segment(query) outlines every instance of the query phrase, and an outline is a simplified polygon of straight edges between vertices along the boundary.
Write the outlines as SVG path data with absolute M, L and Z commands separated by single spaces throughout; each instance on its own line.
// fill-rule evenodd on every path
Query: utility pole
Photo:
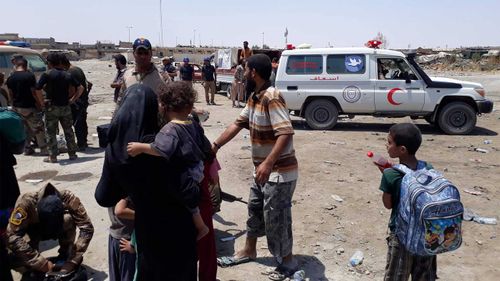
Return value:
M 194 35 L 193 40 L 193 46 L 197 45 L 196 44 L 195 42 L 196 42 L 195 38 L 196 40 L 196 29 L 194 29 L 193 32 Z
M 126 27 L 128 30 L 128 42 L 131 42 L 130 33 L 130 32 L 133 27 L 134 26 L 126 26 Z
M 262 49 L 264 49 L 264 38 L 265 34 L 266 33 L 262 32 Z
M 163 29 L 162 12 L 162 0 L 160 0 L 160 46 L 163 47 Z

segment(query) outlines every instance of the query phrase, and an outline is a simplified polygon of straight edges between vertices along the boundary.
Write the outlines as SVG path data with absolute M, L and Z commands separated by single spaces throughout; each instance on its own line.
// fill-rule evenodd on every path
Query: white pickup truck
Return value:
M 406 55 L 397 51 L 369 48 L 320 48 L 318 49 L 307 49 L 287 50 L 282 53 L 276 77 L 276 86 L 284 96 L 289 110 L 306 119 L 307 124 L 314 129 L 330 129 L 334 127 L 340 115 L 351 117 L 358 115 L 370 115 L 374 116 L 423 118 L 432 124 L 437 124 L 446 134 L 468 134 L 475 128 L 477 115 L 492 112 L 493 102 L 485 98 L 485 91 L 481 84 L 444 78 L 430 77 L 422 70 L 414 60 L 415 54 Z

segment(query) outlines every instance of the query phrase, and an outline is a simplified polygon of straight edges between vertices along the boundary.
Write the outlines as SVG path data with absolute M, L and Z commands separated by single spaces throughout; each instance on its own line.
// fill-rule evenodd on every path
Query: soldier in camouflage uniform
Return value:
M 72 116 L 74 129 L 76 137 L 77 146 L 80 151 L 84 151 L 88 147 L 87 138 L 88 134 L 87 113 L 87 109 L 89 105 L 89 92 L 91 91 L 93 84 L 88 81 L 83 71 L 80 67 L 75 66 L 71 64 L 66 56 L 62 56 L 62 65 L 68 73 L 77 80 L 79 84 L 83 86 L 84 90 L 82 94 L 71 106 Z
M 69 159 L 73 160 L 77 158 L 76 152 L 77 148 L 75 140 L 75 135 L 72 128 L 73 124 L 72 115 L 70 104 L 73 104 L 82 94 L 84 89 L 82 85 L 61 66 L 61 58 L 62 54 L 55 54 L 50 54 L 47 58 L 49 70 L 41 76 L 36 88 L 39 93 L 44 89 L 46 93 L 46 109 L 45 114 L 46 132 L 46 136 L 48 144 L 49 153 L 49 157 L 44 160 L 44 162 L 56 163 L 58 153 L 56 133 L 58 127 L 58 123 L 61 123 L 64 133 L 68 149 Z
M 93 236 L 94 228 L 79 198 L 69 191 L 59 191 L 50 183 L 37 192 L 26 193 L 18 199 L 8 224 L 6 233 L 8 246 L 13 268 L 27 277 L 42 276 L 44 272 L 54 271 L 71 272 L 77 269 L 83 260 L 83 256 Z M 38 242 L 50 239 L 58 239 L 60 246 L 55 264 L 41 255 L 38 249 Z M 79 235 L 75 242 L 77 226 L 79 230 Z

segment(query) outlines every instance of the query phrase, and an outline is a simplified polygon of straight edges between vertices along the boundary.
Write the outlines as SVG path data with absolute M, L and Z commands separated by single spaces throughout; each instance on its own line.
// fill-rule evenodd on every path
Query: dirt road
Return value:
M 357 117 L 352 120 L 342 120 L 332 131 L 310 131 L 302 120 L 294 118 L 295 135 L 294 143 L 300 168 L 299 179 L 293 202 L 294 251 L 309 280 L 382 280 L 386 256 L 386 231 L 390 212 L 383 207 L 379 190 L 380 172 L 367 160 L 366 151 L 371 150 L 385 154 L 385 137 L 391 124 L 411 120 L 406 118 L 394 119 L 366 117 Z M 459 187 L 464 205 L 480 215 L 500 218 L 500 161 L 500 109 L 500 78 L 498 74 L 472 74 L 444 73 L 448 77 L 483 83 L 489 97 L 498 103 L 493 114 L 478 117 L 478 128 L 469 136 L 447 136 L 424 121 L 416 121 L 423 133 L 423 144 L 418 154 L 419 158 L 429 161 Z M 37 190 L 49 180 L 59 188 L 72 190 L 80 197 L 92 219 L 96 232 L 84 260 L 91 274 L 92 280 L 107 280 L 107 241 L 109 221 L 107 211 L 96 204 L 93 193 L 100 176 L 104 153 L 97 146 L 97 139 L 89 136 L 92 148 L 81 154 L 77 162 L 67 162 L 67 155 L 62 155 L 58 164 L 43 163 L 41 157 L 18 156 L 17 172 L 22 192 Z M 498 225 L 483 225 L 464 221 L 463 246 L 455 252 L 438 256 L 438 275 L 441 280 L 498 280 L 500 259 L 500 240 L 497 236 Z M 246 199 L 251 181 L 251 165 L 248 132 L 244 131 L 220 151 L 218 156 L 222 165 L 221 184 L 223 190 Z M 89 110 L 90 135 L 94 134 L 96 125 L 107 123 L 114 107 L 110 85 L 115 72 L 113 62 L 93 61 L 78 62 L 94 85 Z M 224 202 L 220 213 L 214 216 L 219 255 L 229 255 L 243 244 L 247 213 L 245 204 Z M 260 273 L 275 265 L 266 247 L 265 238 L 258 242 L 258 258 L 256 262 L 219 270 L 219 280 L 269 280 Z M 219 94 L 216 98 L 217 106 L 205 107 L 211 112 L 209 120 L 204 125 L 208 137 L 213 141 L 237 116 L 240 110 L 232 108 L 228 99 Z M 357 249 L 362 250 L 365 258 L 362 265 L 354 268 L 348 266 L 348 260 Z M 56 251 L 54 243 L 44 243 L 43 248 L 50 254 Z M 236 241 L 221 242 L 220 238 L 236 235 Z M 34 184 L 25 182 L 26 179 L 44 179 L 41 183 Z M 486 149 L 490 152 L 485 154 L 474 151 L 475 147 Z M 343 202 L 336 201 L 331 195 L 342 197 Z M 491 144 L 484 144 L 484 140 L 491 140 Z M 473 195 L 465 191 L 480 192 Z

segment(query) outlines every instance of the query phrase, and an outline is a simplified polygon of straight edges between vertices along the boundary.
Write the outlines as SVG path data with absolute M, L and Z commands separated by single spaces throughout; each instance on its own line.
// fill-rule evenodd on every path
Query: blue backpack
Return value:
M 400 164 L 394 165 L 393 168 L 404 174 L 401 184 L 400 191 L 400 198 L 398 212 L 396 219 L 396 234 L 399 240 L 410 253 L 421 256 L 430 256 L 455 250 L 459 248 L 462 242 L 461 224 L 463 215 L 463 206 L 460 200 L 460 195 L 458 189 L 449 181 L 443 177 L 441 173 L 433 169 L 427 169 L 425 162 L 419 161 L 417 165 L 417 170 L 413 171 L 404 165 Z

